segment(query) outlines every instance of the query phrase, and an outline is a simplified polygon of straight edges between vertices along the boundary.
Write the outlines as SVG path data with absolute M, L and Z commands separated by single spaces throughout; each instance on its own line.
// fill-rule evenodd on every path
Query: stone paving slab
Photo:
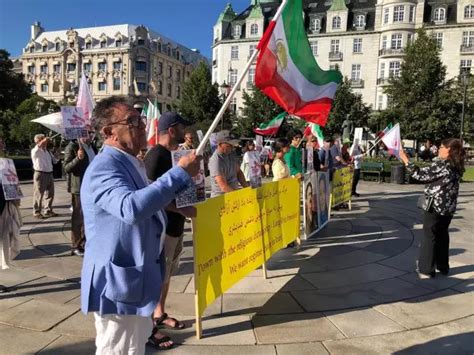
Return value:
M 79 296 L 80 294 L 80 284 L 62 280 L 46 277 L 41 278 L 25 283 L 16 287 L 14 291 L 15 295 L 12 297 L 21 297 L 23 296 L 32 297 L 38 300 L 42 300 L 54 303 L 63 304 Z
M 169 292 L 172 293 L 181 293 L 185 292 L 186 288 L 192 280 L 193 280 L 192 275 L 176 275 L 171 277 Z
M 12 308 L 22 304 L 31 300 L 33 299 L 30 297 L 20 297 L 16 295 L 13 293 L 2 293 L 4 294 L 0 294 L 0 312 L 2 312 L 10 308 Z
M 427 296 L 411 300 L 382 305 L 375 306 L 375 309 L 400 324 L 409 329 L 429 326 L 450 321 L 470 315 L 474 314 L 474 294 L 470 293 L 458 293 L 452 290 L 445 290 Z
M 361 309 L 355 309 L 331 312 L 324 312 L 327 318 L 348 338 L 376 335 L 401 331 L 406 330 L 404 327 L 372 308 L 363 308 Z
M 27 354 L 35 354 L 40 350 L 56 339 L 58 337 L 57 334 L 37 332 L 29 330 L 12 327 L 0 324 L 0 355 Z
M 72 276 L 77 274 L 81 268 L 82 264 L 82 259 L 71 257 L 65 258 L 56 258 L 51 260 L 46 263 L 41 264 L 37 266 L 33 266 L 28 269 L 29 270 L 46 275 L 50 277 L 61 279 L 67 279 Z
M 469 292 L 473 292 L 474 290 L 474 279 L 469 279 L 471 280 L 467 280 L 451 288 L 459 292 L 465 292 L 463 293 Z
M 39 331 L 44 331 L 48 330 L 78 311 L 78 307 L 71 305 L 61 305 L 38 300 L 32 300 L 30 301 L 8 309 L 0 313 L 0 323 L 16 327 Z
M 474 327 L 474 320 L 472 316 L 455 321 L 431 327 L 409 331 L 383 335 L 334 341 L 327 341 L 323 342 L 324 346 L 329 350 L 330 354 L 340 355 L 355 354 L 353 355 L 390 354 L 400 355 L 405 354 L 418 354 L 422 355 L 429 354 L 472 354 L 474 351 L 473 335 Z
M 95 340 L 73 336 L 61 336 L 53 342 L 41 350 L 38 354 L 45 355 L 62 355 L 67 354 L 78 355 L 95 354 Z
M 184 316 L 195 317 L 195 295 L 187 293 L 169 293 L 167 298 L 166 305 L 166 312 L 171 316 Z M 220 296 L 210 305 L 206 309 L 203 316 L 211 316 L 220 315 L 222 310 L 222 300 Z
M 316 342 L 311 343 L 287 344 L 276 344 L 276 350 L 278 355 L 329 355 L 327 350 L 322 343 Z
M 279 292 L 277 293 L 270 293 L 248 294 L 243 295 L 239 294 L 224 294 L 223 299 L 223 313 L 225 314 L 229 313 L 236 314 L 251 314 L 255 313 L 259 314 L 278 314 L 299 313 L 303 313 L 304 311 L 296 302 L 289 293 L 283 292 Z
M 12 261 L 12 265 L 17 268 L 24 269 L 42 264 L 51 261 L 54 257 L 48 254 L 43 251 L 38 249 L 30 244 L 30 245 L 26 247 L 22 247 L 20 250 L 20 254 Z
M 177 355 L 207 355 L 211 353 L 215 354 L 238 355 L 276 355 L 275 347 L 272 345 L 240 345 L 234 346 L 216 345 L 211 347 L 199 345 L 180 345 L 172 349 L 166 351 L 166 354 Z M 163 354 L 164 351 L 156 350 L 147 345 L 146 354 Z
M 305 273 L 301 276 L 308 281 L 318 289 L 332 288 L 337 287 L 353 285 L 363 283 L 378 281 L 403 275 L 405 272 L 388 267 L 376 264 L 369 264 L 347 269 L 314 273 Z
M 430 291 L 402 280 L 396 278 L 386 280 L 344 287 L 311 291 L 299 291 L 291 292 L 299 304 L 308 312 L 312 312 L 355 308 L 396 301 L 424 295 L 431 292 Z
M 254 330 L 259 344 L 277 344 L 288 343 L 311 342 L 332 339 L 340 339 L 345 337 L 322 313 L 306 313 L 304 314 L 253 316 L 252 321 L 254 326 Z
M 417 267 L 416 262 L 417 258 L 418 259 L 420 247 L 412 246 L 401 253 L 390 258 L 384 260 L 378 261 L 378 264 L 389 266 L 393 268 L 406 271 L 411 272 L 415 271 Z
M 96 335 L 95 330 L 95 322 L 94 317 L 92 313 L 85 315 L 81 312 L 77 312 L 62 322 L 51 331 L 63 335 L 75 336 L 89 338 L 95 338 Z
M 42 274 L 32 270 L 25 270 L 14 268 L 10 268 L 5 270 L 0 270 L 1 274 L 1 284 L 9 288 L 13 286 L 21 284 L 37 279 L 41 278 L 43 276 Z

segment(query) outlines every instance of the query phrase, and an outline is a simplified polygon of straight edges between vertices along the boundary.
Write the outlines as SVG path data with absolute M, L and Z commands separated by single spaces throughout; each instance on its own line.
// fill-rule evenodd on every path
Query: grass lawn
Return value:
M 474 182 L 474 167 L 472 166 L 468 166 L 470 167 L 466 167 L 466 170 L 463 176 L 463 181 L 467 181 Z

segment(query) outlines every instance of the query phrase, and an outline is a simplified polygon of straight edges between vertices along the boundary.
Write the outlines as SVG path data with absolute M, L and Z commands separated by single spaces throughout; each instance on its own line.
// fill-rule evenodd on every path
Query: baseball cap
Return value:
M 223 143 L 227 143 L 233 146 L 238 146 L 240 142 L 239 141 L 236 137 L 231 136 L 230 132 L 227 130 L 222 130 L 224 131 L 217 132 L 216 135 L 216 143 L 219 144 Z
M 178 113 L 174 112 L 164 112 L 159 119 L 158 124 L 158 131 L 166 131 L 167 129 L 180 123 L 186 126 L 190 126 L 192 123 L 182 118 Z

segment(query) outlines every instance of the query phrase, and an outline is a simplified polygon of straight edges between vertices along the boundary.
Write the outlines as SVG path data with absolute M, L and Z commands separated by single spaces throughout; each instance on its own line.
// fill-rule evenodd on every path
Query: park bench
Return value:
M 383 163 L 379 162 L 362 162 L 361 167 L 361 174 L 377 174 L 378 176 L 378 182 L 381 183 L 382 181 L 382 175 L 384 167 Z

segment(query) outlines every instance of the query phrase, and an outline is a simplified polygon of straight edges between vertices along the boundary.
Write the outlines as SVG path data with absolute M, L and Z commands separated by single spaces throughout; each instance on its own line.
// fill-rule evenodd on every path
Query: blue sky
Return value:
M 61 1 L 57 0 L 0 0 L 0 48 L 5 48 L 14 56 L 19 56 L 30 37 L 30 27 L 33 22 L 40 21 L 46 31 L 59 30 L 72 27 L 76 28 L 128 23 L 137 25 L 142 24 L 190 48 L 198 48 L 206 57 L 211 57 L 212 28 L 221 12 L 225 7 L 228 0 L 93 0 Z M 231 0 L 232 6 L 236 12 L 241 12 L 250 4 L 250 0 Z

